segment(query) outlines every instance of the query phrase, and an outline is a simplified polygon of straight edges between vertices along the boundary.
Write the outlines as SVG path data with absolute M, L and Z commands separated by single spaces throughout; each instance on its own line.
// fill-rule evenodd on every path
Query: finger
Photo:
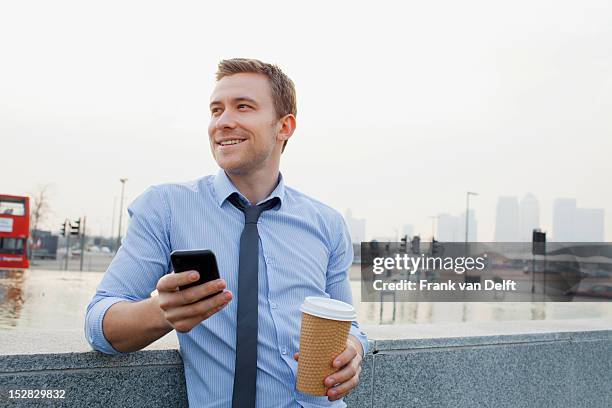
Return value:
M 204 320 L 205 320 L 221 310 L 227 305 L 227 303 L 222 305 L 208 311 L 205 316 L 199 316 L 185 319 L 177 321 L 172 325 L 178 332 L 185 333 L 189 331 Z
M 176 306 L 166 310 L 164 318 L 172 323 L 181 320 L 194 319 L 201 321 L 211 316 L 210 312 L 215 309 L 228 303 L 232 298 L 232 293 L 228 291 L 225 291 L 214 296 L 208 299 L 185 305 Z
M 178 290 L 179 286 L 181 286 L 197 281 L 199 278 L 199 272 L 192 270 L 187 271 L 176 273 L 172 273 L 164 275 L 163 277 L 159 279 L 156 289 L 160 292 L 170 292 Z
M 159 304 L 162 309 L 167 311 L 173 308 L 178 307 L 196 302 L 209 295 L 211 295 L 223 290 L 226 286 L 224 279 L 218 279 L 213 281 L 207 282 L 204 284 L 195 286 L 181 291 L 179 290 L 172 292 L 164 292 L 160 293 Z
M 354 388 L 358 385 L 359 380 L 357 375 L 349 380 L 339 385 L 328 390 L 327 395 L 332 400 L 338 399 L 343 397 L 347 394 Z
M 325 379 L 324 383 L 327 387 L 331 387 L 337 384 L 343 383 L 349 380 L 357 374 L 358 365 L 354 364 L 347 364 L 345 367 L 335 373 L 332 374 Z
M 295 352 L 297 353 L 294 353 L 294 359 L 297 361 L 299 361 L 299 352 Z
M 216 279 L 187 289 L 181 290 L 178 293 L 182 296 L 183 304 L 188 304 L 196 302 L 210 295 L 218 293 L 226 288 L 226 282 L 222 279 Z
M 335 401 L 339 399 L 343 398 L 347 396 L 349 392 L 345 392 L 347 393 L 339 394 L 333 394 L 333 396 L 328 396 L 328 400 L 331 401 Z
M 355 356 L 357 355 L 357 351 L 352 343 L 348 343 L 346 347 L 343 352 L 336 357 L 333 362 L 333 367 L 337 369 L 343 367 L 347 364 L 352 361 Z

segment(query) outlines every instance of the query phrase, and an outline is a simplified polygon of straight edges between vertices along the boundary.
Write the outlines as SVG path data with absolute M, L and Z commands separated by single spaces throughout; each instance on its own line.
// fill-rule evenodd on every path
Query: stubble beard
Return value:
M 241 152 L 239 157 L 235 161 L 235 165 L 223 166 L 220 161 L 221 157 L 221 153 L 217 149 L 217 144 L 213 141 L 213 156 L 218 165 L 226 172 L 238 175 L 242 175 L 251 173 L 265 167 L 266 163 L 270 160 L 274 150 L 274 146 L 270 151 L 251 151 L 247 150 Z M 224 133 L 224 137 L 230 135 L 247 139 L 242 143 L 249 143 L 254 139 L 252 133 L 241 129 L 237 129 L 233 131 Z

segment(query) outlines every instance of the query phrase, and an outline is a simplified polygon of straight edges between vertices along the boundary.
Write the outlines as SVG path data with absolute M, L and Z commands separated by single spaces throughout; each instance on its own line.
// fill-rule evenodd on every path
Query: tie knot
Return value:
M 270 209 L 274 207 L 278 203 L 279 199 L 275 197 L 262 203 L 258 205 L 253 205 L 245 204 L 240 198 L 237 193 L 234 193 L 227 198 L 230 203 L 243 212 L 245 217 L 245 224 L 251 223 L 256 224 L 262 212 Z
M 259 206 L 255 205 L 246 205 L 242 210 L 244 214 L 245 218 L 245 223 L 247 224 L 251 223 L 256 224 L 258 220 L 258 219 L 263 211 Z

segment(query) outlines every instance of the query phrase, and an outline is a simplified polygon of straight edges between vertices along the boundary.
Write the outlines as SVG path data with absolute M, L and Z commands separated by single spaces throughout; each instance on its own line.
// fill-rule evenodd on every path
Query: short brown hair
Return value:
M 224 77 L 240 73 L 256 73 L 265 75 L 268 79 L 270 84 L 273 102 L 278 119 L 288 114 L 292 114 L 297 118 L 297 106 L 295 86 L 292 80 L 275 65 L 263 62 L 256 59 L 234 58 L 220 61 L 218 65 L 218 69 L 216 73 L 216 80 L 219 81 Z M 282 148 L 283 152 L 288 141 L 285 141 Z

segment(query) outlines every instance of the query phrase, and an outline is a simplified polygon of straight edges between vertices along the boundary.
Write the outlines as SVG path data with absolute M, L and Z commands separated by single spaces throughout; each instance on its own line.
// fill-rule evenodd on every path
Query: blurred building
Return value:
M 365 236 L 366 220 L 353 218 L 351 209 L 347 209 L 344 217 L 353 243 L 360 243 L 365 241 Z
M 579 242 L 604 242 L 604 209 L 595 209 L 577 208 L 576 212 L 574 230 L 574 241 Z
M 400 238 L 404 236 L 407 236 L 409 240 L 413 237 L 414 233 L 414 229 L 413 225 L 409 224 L 405 224 L 403 227 L 401 236 Z
M 563 198 L 561 199 L 556 199 L 553 204 L 553 235 L 552 239 L 557 242 L 602 242 L 605 240 L 604 227 L 605 214 L 604 209 L 597 209 L 581 208 L 577 207 L 576 199 Z
M 449 214 L 444 213 L 438 215 L 437 220 L 437 229 L 436 240 L 444 242 L 458 242 L 462 240 L 460 221 L 460 217 L 453 216 Z
M 519 242 L 519 237 L 520 218 L 519 203 L 517 197 L 503 196 L 498 198 L 496 213 L 494 240 L 496 242 Z
M 553 205 L 553 240 L 559 242 L 572 242 L 574 235 L 574 225 L 576 214 L 576 210 L 577 208 L 575 199 L 561 198 L 563 199 L 555 199 Z
M 534 229 L 540 228 L 539 213 L 539 204 L 535 196 L 530 193 L 528 193 L 521 199 L 519 207 L 520 207 L 520 213 L 519 242 L 531 242 L 532 238 L 532 233 Z
M 444 213 L 437 216 L 437 229 L 436 240 L 443 242 L 465 242 L 465 228 L 466 224 L 465 215 L 465 211 L 462 215 L 456 216 Z M 468 241 L 473 242 L 477 241 L 477 222 L 474 209 L 469 211 Z

